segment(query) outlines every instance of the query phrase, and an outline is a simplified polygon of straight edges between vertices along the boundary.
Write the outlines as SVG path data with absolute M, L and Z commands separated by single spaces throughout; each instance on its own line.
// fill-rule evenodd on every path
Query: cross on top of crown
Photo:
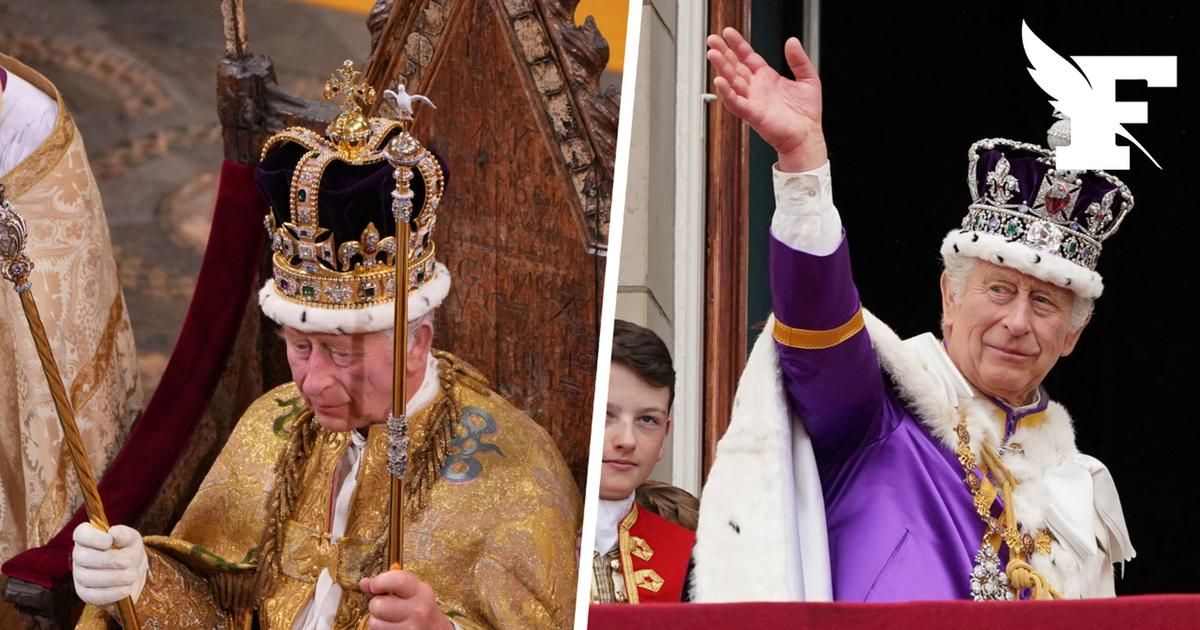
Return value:
M 354 63 L 350 60 L 345 60 L 340 68 L 334 71 L 324 88 L 324 99 L 331 100 L 339 96 L 343 97 L 342 108 L 346 111 L 361 111 L 361 106 L 374 103 L 376 96 L 375 89 L 362 81 L 362 73 L 354 69 Z

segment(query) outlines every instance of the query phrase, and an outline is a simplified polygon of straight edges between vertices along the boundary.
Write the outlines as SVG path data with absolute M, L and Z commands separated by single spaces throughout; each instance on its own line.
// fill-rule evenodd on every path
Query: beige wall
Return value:
M 616 317 L 648 327 L 659 335 L 669 347 L 674 347 L 674 296 L 675 172 L 676 0 L 644 0 L 640 17 L 641 25 L 629 170 L 616 309 Z M 663 457 L 652 478 L 671 482 L 672 441 L 669 437 Z

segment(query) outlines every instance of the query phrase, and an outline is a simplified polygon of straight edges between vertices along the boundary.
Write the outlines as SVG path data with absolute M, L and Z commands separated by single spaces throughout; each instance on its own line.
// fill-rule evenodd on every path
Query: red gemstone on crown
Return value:
M 1066 195 L 1059 197 L 1048 194 L 1045 203 L 1046 209 L 1048 213 L 1058 215 L 1066 208 L 1069 202 L 1069 196 Z

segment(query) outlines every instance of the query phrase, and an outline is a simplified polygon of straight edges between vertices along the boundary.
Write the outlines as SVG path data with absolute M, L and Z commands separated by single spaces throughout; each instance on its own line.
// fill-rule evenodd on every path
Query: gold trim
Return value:
M 275 286 L 275 293 L 288 302 L 319 307 L 325 309 L 360 309 L 390 302 L 395 296 L 395 275 L 392 267 L 378 265 L 379 269 L 371 272 L 333 272 L 321 269 L 311 274 L 288 264 L 281 254 L 277 253 L 273 257 Z M 424 285 L 436 277 L 438 273 L 432 243 L 425 260 L 409 264 L 410 280 L 408 294 L 412 295 Z M 333 301 L 330 296 L 331 290 L 336 287 L 334 295 L 342 295 L 346 298 L 344 302 Z M 424 281 L 420 284 L 415 283 L 416 273 L 423 270 Z M 369 299 L 364 295 L 364 289 L 370 283 L 373 297 Z M 306 297 L 305 287 L 309 287 L 312 297 Z M 280 285 L 280 280 L 287 281 L 287 289 Z
M 10 73 L 27 81 L 48 95 L 53 97 L 59 107 L 53 130 L 33 152 L 13 168 L 5 177 L 3 183 L 6 190 L 6 196 L 11 200 L 16 200 L 34 185 L 52 171 L 66 154 L 75 136 L 75 126 L 68 112 L 61 94 L 53 84 L 42 75 L 13 57 L 0 53 L 0 63 Z
M 643 569 L 634 572 L 633 578 L 638 588 L 647 590 L 656 593 L 660 590 L 665 583 L 664 579 L 652 569 Z
M 108 317 L 95 352 L 90 361 L 79 370 L 71 387 L 70 398 L 73 407 L 77 412 L 85 406 L 99 389 L 102 381 L 110 366 L 116 346 L 117 335 L 124 322 L 124 305 L 121 291 L 117 290 L 109 310 Z
M 631 541 L 632 545 L 631 554 L 645 561 L 649 561 L 653 555 L 653 550 L 643 538 L 635 536 L 631 536 Z
M 638 506 L 635 502 L 628 515 L 622 519 L 618 527 L 620 556 L 622 566 L 621 571 L 625 584 L 629 604 L 639 604 L 639 598 L 632 568 L 630 530 L 637 519 Z
M 1032 413 L 1018 420 L 1017 424 L 1018 428 L 1035 429 L 1045 423 L 1047 419 L 1046 410 L 1044 410 Z M 1008 448 L 1020 447 L 1019 444 L 1010 443 Z
M 314 242 L 318 236 L 318 216 L 317 209 L 321 182 L 326 168 L 336 159 L 343 157 L 333 152 L 311 149 L 299 158 L 294 170 L 289 189 L 289 215 L 292 223 L 301 228 L 315 230 L 306 236 Z M 301 191 L 305 192 L 303 200 L 298 198 Z M 332 266 L 334 261 L 330 257 L 329 261 Z
M 773 336 L 779 343 L 789 347 L 808 350 L 818 350 L 831 348 L 845 342 L 864 328 L 864 319 L 861 305 L 848 322 L 836 328 L 822 331 L 793 328 L 784 324 L 777 318 L 774 325 Z
M 372 133 L 367 145 L 368 151 L 360 153 L 353 157 L 339 153 L 336 147 L 318 133 L 308 128 L 300 126 L 289 127 L 269 138 L 260 153 L 260 162 L 272 148 L 285 141 L 290 141 L 301 145 L 310 151 L 327 152 L 334 153 L 339 160 L 352 165 L 361 165 L 377 163 L 386 159 L 380 149 L 385 139 L 394 131 L 403 127 L 399 121 L 378 117 L 370 119 Z

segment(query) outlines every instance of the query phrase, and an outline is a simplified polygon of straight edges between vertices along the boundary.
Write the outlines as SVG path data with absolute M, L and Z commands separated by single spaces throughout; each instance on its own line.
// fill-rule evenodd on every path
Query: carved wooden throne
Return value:
M 410 92 L 429 96 L 438 110 L 418 112 L 414 133 L 448 163 L 449 186 L 440 211 L 437 241 L 455 284 L 440 316 L 436 344 L 463 357 L 487 374 L 498 392 L 543 425 L 554 438 L 582 488 L 585 471 L 610 204 L 618 106 L 618 94 L 599 90 L 599 76 L 608 60 L 608 46 L 590 18 L 579 28 L 572 22 L 576 0 L 378 0 L 368 20 L 373 46 L 366 75 L 377 91 L 402 82 Z M 277 91 L 269 59 L 248 52 L 237 2 L 226 2 L 228 54 L 218 75 L 227 159 L 254 165 L 265 137 L 292 123 L 323 129 L 335 112 L 327 103 L 301 103 Z
M 618 94 L 600 89 L 599 76 L 608 60 L 608 47 L 590 18 L 579 28 L 572 21 L 577 0 L 378 0 L 367 21 L 373 44 L 366 75 L 378 92 L 399 82 L 434 101 L 437 110 L 418 110 L 414 134 L 445 159 L 450 174 L 436 235 L 440 256 L 452 273 L 453 287 L 438 316 L 435 345 L 465 358 L 488 376 L 495 390 L 542 425 L 555 440 L 582 490 L 586 468 L 618 112 Z M 213 227 L 242 235 L 239 260 L 259 261 L 258 273 L 244 273 L 235 308 L 220 311 L 227 338 L 213 339 L 213 300 L 228 299 L 229 267 L 239 257 L 210 243 L 185 327 L 160 385 L 124 450 L 144 449 L 137 442 L 152 434 L 159 438 L 180 426 L 179 390 L 186 382 L 196 403 L 186 435 L 172 437 L 179 448 L 149 466 L 145 454 L 117 458 L 100 484 L 110 521 L 132 523 L 144 533 L 168 532 L 226 440 L 241 411 L 261 392 L 290 378 L 279 342 L 257 310 L 256 290 L 269 268 L 257 200 L 233 195 L 222 205 L 226 179 L 246 178 L 266 138 L 287 126 L 300 124 L 322 131 L 337 113 L 332 104 L 295 99 L 278 88 L 270 58 L 250 52 L 241 0 L 223 0 L 226 53 L 218 68 L 218 102 L 226 159 Z M 70 532 L 84 516 L 80 511 L 48 545 L 18 555 L 5 564 L 4 597 L 19 608 L 28 627 L 66 627 L 77 609 L 69 572 Z M 197 369 L 196 348 L 207 348 L 209 370 Z
M 585 474 L 609 216 L 618 107 L 616 93 L 599 93 L 599 75 L 608 61 L 608 47 L 590 19 L 577 29 L 572 18 L 577 0 L 415 0 L 392 7 L 380 0 L 371 17 L 374 53 L 367 74 L 378 85 L 403 83 L 439 104 L 435 115 L 418 116 L 416 130 L 450 166 L 449 191 L 442 207 L 439 242 L 455 283 L 440 323 L 441 345 L 461 355 L 489 376 L 499 393 L 543 425 L 555 439 L 582 489 Z

